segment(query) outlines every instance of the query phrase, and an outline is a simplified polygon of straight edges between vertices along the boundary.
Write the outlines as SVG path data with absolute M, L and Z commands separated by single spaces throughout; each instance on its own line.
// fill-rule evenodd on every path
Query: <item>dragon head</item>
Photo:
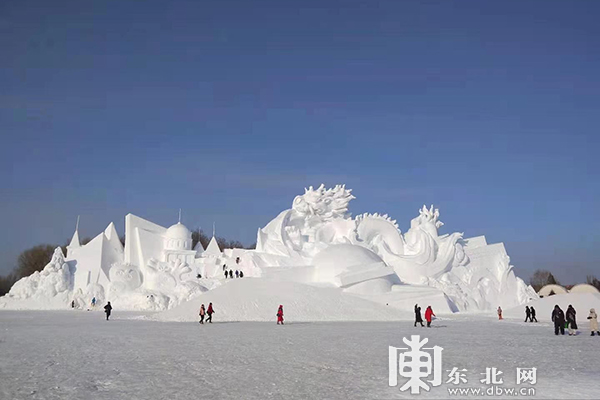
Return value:
M 343 218 L 347 216 L 349 202 L 355 198 L 351 193 L 351 189 L 346 189 L 344 185 L 336 185 L 334 188 L 326 189 L 323 183 L 315 190 L 311 185 L 307 190 L 305 187 L 305 194 L 297 196 L 293 201 L 292 208 L 295 212 L 305 217 L 319 217 L 326 221 L 338 218 Z

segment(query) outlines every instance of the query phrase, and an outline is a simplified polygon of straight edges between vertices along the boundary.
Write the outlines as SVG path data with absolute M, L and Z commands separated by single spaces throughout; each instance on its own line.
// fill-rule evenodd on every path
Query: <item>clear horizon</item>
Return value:
M 282 212 L 306 186 L 346 184 L 357 198 L 350 203 L 351 214 L 388 213 L 405 233 L 423 203 L 440 209 L 443 233 L 464 232 L 466 237 L 485 235 L 489 243 L 504 242 L 518 276 L 527 281 L 535 269 L 550 269 L 563 284 L 583 283 L 587 274 L 600 277 L 597 225 L 600 219 L 597 206 L 600 141 L 600 52 L 599 3 L 575 1 L 566 6 L 557 1 L 511 3 L 385 2 L 369 7 L 359 2 L 305 2 L 292 5 L 274 1 L 199 3 L 190 1 L 117 3 L 62 1 L 51 3 L 36 1 L 0 5 L 0 43 L 5 53 L 0 63 L 0 130 L 3 144 L 0 148 L 0 218 L 6 227 L 0 243 L 0 275 L 11 271 L 20 252 L 39 243 L 63 244 L 73 233 L 77 216 L 81 214 L 80 237 L 94 237 L 113 221 L 120 235 L 124 234 L 124 216 L 130 212 L 165 226 L 177 222 L 178 208 L 183 208 L 183 221 L 190 229 L 201 227 L 209 234 L 215 221 L 218 235 L 248 245 L 256 241 L 256 231 Z

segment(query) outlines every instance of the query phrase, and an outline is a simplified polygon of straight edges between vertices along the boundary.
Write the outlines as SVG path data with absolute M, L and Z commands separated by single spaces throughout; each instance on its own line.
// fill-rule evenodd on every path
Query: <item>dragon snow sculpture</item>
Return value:
M 282 212 L 264 228 L 258 230 L 257 241 L 257 252 L 270 254 L 276 257 L 269 260 L 279 265 L 310 265 L 315 256 L 331 246 L 339 244 L 348 244 L 365 248 L 379 256 L 395 273 L 401 282 L 407 284 L 432 286 L 443 291 L 456 303 L 459 309 L 484 309 L 493 308 L 495 299 L 504 296 L 503 292 L 514 291 L 515 306 L 536 295 L 523 281 L 515 277 L 503 247 L 500 255 L 492 257 L 487 265 L 471 263 L 468 254 L 468 241 L 463 240 L 463 234 L 458 232 L 440 235 L 437 230 L 444 224 L 439 220 L 439 210 L 423 206 L 419 211 L 419 215 L 410 221 L 410 230 L 403 234 L 395 221 L 387 215 L 365 214 L 352 218 L 348 211 L 349 202 L 355 198 L 343 184 L 328 189 L 322 185 L 315 189 L 311 186 L 294 199 L 291 209 Z M 490 273 L 489 269 L 497 269 L 497 273 Z

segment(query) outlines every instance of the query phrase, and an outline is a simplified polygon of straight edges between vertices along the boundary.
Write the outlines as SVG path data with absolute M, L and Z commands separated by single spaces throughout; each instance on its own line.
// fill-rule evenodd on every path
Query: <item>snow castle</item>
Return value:
M 66 258 L 59 247 L 44 270 L 18 281 L 6 296 L 0 299 L 0 308 L 64 308 L 74 300 L 82 308 L 95 296 L 100 303 L 109 299 L 116 308 L 138 310 L 166 310 L 229 282 L 223 278 L 224 268 L 243 271 L 245 277 L 270 282 L 289 282 L 312 286 L 311 293 L 321 288 L 336 288 L 341 296 L 355 296 L 386 306 L 410 311 L 415 302 L 431 304 L 442 312 L 494 310 L 498 305 L 509 308 L 537 298 L 536 292 L 515 275 L 503 244 L 487 244 L 485 237 L 464 238 L 462 233 L 439 235 L 438 230 L 443 224 L 439 219 L 439 210 L 424 206 L 410 224 L 410 229 L 402 234 L 396 222 L 386 215 L 365 214 L 352 218 L 347 208 L 354 195 L 342 184 L 329 189 L 322 185 L 315 189 L 311 187 L 293 200 L 291 208 L 282 212 L 264 227 L 257 230 L 257 249 L 220 249 L 214 236 L 205 250 L 199 242 L 193 249 L 191 232 L 180 220 L 168 229 L 129 213 L 125 218 L 125 247 L 121 243 L 113 223 L 86 245 L 81 246 L 77 228 L 68 247 Z

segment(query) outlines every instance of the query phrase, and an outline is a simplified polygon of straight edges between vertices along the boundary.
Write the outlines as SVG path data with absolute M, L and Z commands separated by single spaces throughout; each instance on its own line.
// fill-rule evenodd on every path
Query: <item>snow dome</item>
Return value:
M 192 241 L 191 237 L 191 233 L 186 226 L 179 222 L 175 224 L 168 228 L 165 234 L 165 249 L 170 250 L 191 250 Z

